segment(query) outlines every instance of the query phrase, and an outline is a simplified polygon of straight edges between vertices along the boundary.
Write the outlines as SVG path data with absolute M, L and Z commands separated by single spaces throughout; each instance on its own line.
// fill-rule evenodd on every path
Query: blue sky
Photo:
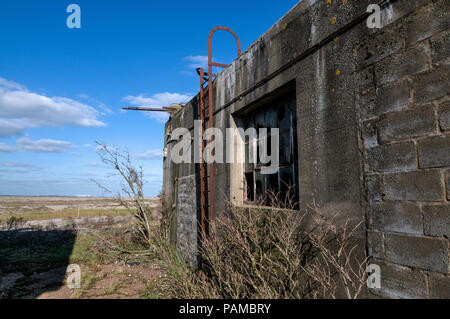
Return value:
M 194 70 L 198 65 L 204 65 L 207 53 L 207 36 L 212 27 L 223 25 L 232 28 L 239 36 L 243 51 L 299 1 L 295 0 L 214 1 L 150 1 L 138 0 L 116 1 L 84 0 L 0 0 L 0 37 L 2 45 L 0 51 L 0 195 L 105 195 L 90 179 L 110 185 L 115 192 L 119 189 L 119 180 L 106 181 L 106 175 L 112 171 L 101 163 L 95 149 L 95 141 L 129 150 L 136 165 L 142 165 L 147 183 L 144 190 L 146 196 L 154 196 L 159 193 L 162 183 L 162 150 L 165 118 L 158 113 L 124 112 L 119 108 L 130 105 L 164 106 L 174 102 L 185 102 L 198 92 L 199 79 Z M 225 32 L 217 32 L 214 38 L 213 55 L 218 62 L 230 63 L 236 56 L 235 40 Z M 73 2 L 81 7 L 81 29 L 68 29 L 66 8 Z

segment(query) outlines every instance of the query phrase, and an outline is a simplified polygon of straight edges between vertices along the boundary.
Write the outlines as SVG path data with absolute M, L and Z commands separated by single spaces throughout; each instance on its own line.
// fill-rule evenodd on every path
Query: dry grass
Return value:
M 22 213 L 18 215 L 16 214 L 9 214 L 0 216 L 0 222 L 6 222 L 13 217 L 19 217 L 24 221 L 41 220 L 56 219 L 54 218 L 70 219 L 78 217 L 78 209 L 65 209 L 60 211 L 34 211 Z M 94 209 L 81 209 L 79 212 L 79 217 L 107 216 L 123 216 L 129 214 L 127 209 L 114 209 L 110 210 Z
M 142 188 L 144 183 L 142 167 L 137 169 L 131 164 L 129 153 L 122 153 L 117 149 L 111 149 L 99 143 L 101 147 L 99 153 L 103 162 L 113 167 L 123 179 L 122 191 L 132 200 L 125 203 L 119 195 L 119 200 L 137 220 L 135 231 L 140 243 L 148 248 L 142 251 L 145 255 L 155 253 L 167 270 L 168 277 L 157 283 L 157 287 L 166 286 L 170 297 L 185 298 L 281 299 L 322 298 L 357 298 L 361 295 L 365 282 L 366 259 L 359 259 L 356 253 L 361 247 L 355 235 L 360 224 L 353 225 L 349 220 L 339 224 L 335 216 L 326 216 L 317 208 L 313 208 L 308 212 L 301 213 L 295 209 L 299 204 L 293 202 L 292 187 L 286 194 L 269 194 L 268 200 L 262 199 L 251 207 L 237 207 L 229 203 L 227 211 L 216 213 L 217 218 L 210 226 L 210 233 L 202 240 L 201 253 L 202 261 L 199 269 L 195 270 L 187 265 L 184 260 L 175 250 L 171 241 L 171 229 L 173 229 L 173 210 L 167 206 L 164 194 L 161 195 L 162 214 L 157 219 L 149 207 L 144 204 Z M 151 298 L 155 295 L 151 292 L 143 294 Z M 124 252 L 119 245 L 111 248 Z M 273 207 L 261 206 L 269 201 Z
M 217 218 L 212 233 L 204 242 L 202 249 L 203 262 L 200 270 L 194 270 L 184 263 L 182 259 L 168 244 L 167 232 L 160 236 L 156 241 L 160 257 L 167 266 L 171 284 L 170 288 L 174 297 L 185 298 L 222 298 L 247 299 L 284 298 L 288 299 L 317 298 L 357 298 L 361 296 L 365 282 L 366 259 L 359 259 L 355 253 L 360 246 L 354 235 L 360 224 L 350 226 L 349 221 L 338 226 L 334 216 L 327 217 L 317 207 L 304 214 L 292 209 L 293 205 L 289 196 L 285 202 L 281 202 L 274 195 L 271 200 L 275 207 L 269 208 L 258 205 L 251 207 L 237 207 L 230 204 L 228 211 Z
M 125 199 L 119 192 L 116 196 L 116 200 L 133 216 L 136 222 L 136 231 L 140 233 L 141 239 L 149 245 L 151 241 L 151 234 L 154 228 L 155 216 L 153 210 L 146 204 L 143 192 L 143 187 L 145 183 L 144 178 L 143 167 L 135 167 L 131 160 L 130 152 L 126 151 L 122 151 L 118 148 L 112 148 L 104 144 L 97 142 L 98 146 L 98 154 L 103 163 L 113 168 L 114 172 L 112 176 L 116 175 L 121 177 L 123 181 L 121 185 L 121 192 L 126 195 Z M 101 188 L 112 195 L 112 191 L 106 186 L 94 181 Z

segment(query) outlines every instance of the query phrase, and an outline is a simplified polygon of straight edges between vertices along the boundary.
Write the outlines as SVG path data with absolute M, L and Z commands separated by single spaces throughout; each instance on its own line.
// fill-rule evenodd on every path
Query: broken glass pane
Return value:
M 260 171 L 255 171 L 255 192 L 256 200 L 259 201 L 259 200 L 264 201 L 265 195 L 264 175 L 261 174 Z
M 250 113 L 245 116 L 246 129 L 253 127 L 256 129 L 257 137 L 253 144 L 246 145 L 245 182 L 246 180 L 247 198 L 252 201 L 257 200 L 265 200 L 266 204 L 273 205 L 267 195 L 268 191 L 278 195 L 283 192 L 282 200 L 283 202 L 290 188 L 290 194 L 294 201 L 298 201 L 297 168 L 297 135 L 295 121 L 296 105 L 294 96 L 293 96 L 279 101 L 280 102 L 273 102 L 265 108 L 259 108 L 254 112 Z M 262 149 L 267 157 L 272 157 L 271 140 L 271 134 L 270 129 L 279 128 L 279 163 L 281 167 L 277 173 L 269 175 L 260 174 L 258 167 L 268 166 L 272 163 L 264 163 L 261 157 Z M 259 131 L 260 127 L 267 129 L 267 135 L 264 140 Z M 252 153 L 256 165 L 252 165 L 250 158 Z
M 275 109 L 273 108 L 269 108 L 265 113 L 265 126 L 268 130 L 268 135 L 271 128 L 276 128 L 277 126 L 277 113 Z
M 259 129 L 267 127 L 265 123 L 265 119 L 264 112 L 260 112 L 256 114 L 255 115 L 255 127 L 257 131 L 258 136 L 259 138 Z
M 254 173 L 252 172 L 245 174 L 246 192 L 246 199 L 252 201 L 254 201 Z
M 280 168 L 279 172 L 280 176 L 280 200 L 285 203 L 288 204 L 288 198 L 293 196 L 295 191 L 294 186 L 293 171 L 290 167 L 288 168 Z
M 253 169 L 254 167 L 253 163 L 254 161 L 251 157 L 253 153 L 252 151 L 251 153 L 251 148 L 253 147 L 252 143 L 250 144 L 245 144 L 245 171 L 248 171 Z
M 278 109 L 277 120 L 278 118 L 278 124 L 280 131 L 283 130 L 289 129 L 291 125 L 290 120 L 290 110 L 287 104 L 281 104 Z
M 280 165 L 289 165 L 291 162 L 292 156 L 292 152 L 291 137 L 289 133 L 283 133 L 285 134 L 280 134 L 279 139 L 279 157 Z

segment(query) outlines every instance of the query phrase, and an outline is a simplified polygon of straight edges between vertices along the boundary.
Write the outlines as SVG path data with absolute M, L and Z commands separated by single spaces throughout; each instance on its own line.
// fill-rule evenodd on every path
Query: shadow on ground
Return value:
M 5 231 L 0 231 L 0 299 L 13 298 L 36 298 L 43 293 L 56 290 L 65 284 L 66 271 L 76 238 L 76 232 L 72 230 L 36 230 L 23 228 Z

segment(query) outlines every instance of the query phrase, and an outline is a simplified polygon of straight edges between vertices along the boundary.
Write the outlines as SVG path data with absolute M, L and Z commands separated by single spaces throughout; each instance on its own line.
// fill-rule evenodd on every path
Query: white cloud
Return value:
M 48 127 L 55 127 L 68 125 L 72 126 L 93 127 L 99 127 L 107 125 L 97 119 L 99 112 L 93 107 L 65 97 L 49 97 L 28 91 L 25 87 L 12 81 L 0 78 L 0 137 L 3 137 L 22 134 L 27 128 Z
M 8 145 L 0 142 L 0 152 L 16 152 L 18 150 L 17 147 Z
M 22 162 L 5 162 L 1 164 L 1 165 L 5 167 L 33 167 L 34 165 L 28 163 Z
M 109 108 L 102 102 L 94 98 L 93 98 L 86 94 L 79 94 L 78 96 L 83 99 L 92 104 L 96 104 L 99 109 L 102 110 L 102 115 L 108 114 L 112 114 L 114 112 Z
M 27 137 L 22 137 L 24 138 L 20 138 L 16 141 L 16 145 L 8 145 L 0 142 L 0 152 L 17 152 L 26 151 L 33 152 L 56 153 L 60 153 L 68 151 L 71 148 L 75 146 L 71 143 L 66 141 L 61 141 L 49 139 L 32 140 Z M 15 162 L 10 162 L 8 163 L 4 163 L 1 165 L 11 167 Z M 24 165 L 20 167 L 25 167 Z
M 24 86 L 13 81 L 10 81 L 0 77 L 0 87 L 4 87 L 8 89 L 14 89 L 18 90 L 27 91 L 27 88 Z
M 155 94 L 150 97 L 147 97 L 142 94 L 135 96 L 126 96 L 123 100 L 130 103 L 134 106 L 159 107 L 169 106 L 173 103 L 186 103 L 192 99 L 191 95 L 176 93 L 163 92 Z M 169 118 L 168 113 L 164 112 L 146 112 L 146 114 L 160 122 L 165 122 Z
M 9 119 L 1 118 L 0 116 L 0 137 L 4 137 L 21 134 L 24 130 L 24 128 L 26 125 L 25 121 L 20 119 Z
M 88 165 L 86 166 L 92 167 L 96 167 L 100 166 L 100 164 L 96 162 L 91 162 L 85 165 Z
M 17 140 L 17 145 L 20 150 L 35 152 L 56 153 L 60 153 L 65 152 L 74 146 L 69 142 L 65 141 L 61 141 L 49 139 L 42 139 L 34 141 L 29 139 L 30 138 L 21 138 Z
M 12 173 L 21 173 L 19 174 L 25 173 L 34 172 L 42 170 L 42 167 L 37 166 L 29 163 L 23 162 L 5 162 L 0 165 L 7 168 L 6 169 L 0 168 L 1 172 Z
M 208 56 L 205 56 L 198 55 L 194 56 L 187 56 L 182 60 L 189 62 L 189 63 L 188 67 L 194 69 L 202 67 L 205 71 L 208 67 Z
M 154 150 L 149 150 L 143 153 L 137 153 L 132 156 L 138 159 L 148 160 L 151 159 L 158 159 L 163 157 L 163 153 L 161 150 L 157 149 L 152 149 Z
M 36 169 L 30 170 L 29 168 L 25 169 L 20 169 L 4 168 L 0 168 L 0 172 L 2 173 L 17 174 L 27 174 L 31 172 L 32 171 L 37 171 Z

